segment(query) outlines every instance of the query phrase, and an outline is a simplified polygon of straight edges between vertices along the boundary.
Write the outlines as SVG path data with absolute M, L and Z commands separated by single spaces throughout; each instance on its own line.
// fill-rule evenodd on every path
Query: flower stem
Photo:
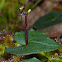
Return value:
M 27 23 L 27 18 L 28 14 L 25 14 L 25 36 L 26 46 L 28 43 L 28 34 Z

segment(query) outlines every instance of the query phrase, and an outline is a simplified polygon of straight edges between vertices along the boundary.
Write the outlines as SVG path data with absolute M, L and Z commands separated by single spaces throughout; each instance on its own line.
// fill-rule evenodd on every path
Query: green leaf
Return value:
M 44 16 L 39 18 L 34 24 L 33 26 L 37 28 L 37 29 L 41 29 L 54 25 L 59 23 L 62 22 L 62 11 L 53 11 Z
M 31 54 L 37 53 L 44 52 L 52 51 L 59 48 L 61 46 L 53 40 L 49 38 L 49 36 L 44 33 L 37 31 L 31 29 L 31 30 L 28 31 L 28 41 L 29 41 L 27 45 L 15 47 L 6 48 L 6 52 L 14 54 L 26 55 Z M 25 43 L 24 34 L 25 33 L 20 32 L 19 32 L 19 36 L 16 38 L 19 38 L 23 40 L 23 43 L 24 41 Z M 19 43 L 21 40 L 18 39 Z M 20 36 L 21 33 L 23 35 Z M 21 42 L 21 43 L 22 43 L 22 42 Z
M 16 32 L 15 37 L 14 35 L 14 40 L 23 45 L 25 45 L 26 44 L 25 39 L 25 33 L 23 32 Z
M 41 62 L 41 61 L 34 57 L 35 58 L 28 59 L 20 62 Z
M 14 36 L 14 39 L 17 42 L 23 45 L 26 45 L 26 42 L 25 42 L 25 32 L 16 32 Z M 30 42 L 30 39 L 33 39 L 33 38 L 39 38 L 37 36 L 40 36 L 40 37 L 46 36 L 44 38 L 46 37 L 49 38 L 49 36 L 44 33 L 41 32 L 38 32 L 38 31 L 35 32 L 34 30 L 31 29 L 30 31 L 28 31 L 28 36 L 29 38 L 28 38 Z M 37 36 L 35 35 L 37 33 Z M 42 35 L 42 34 L 45 34 L 45 35 Z M 33 34 L 34 36 L 31 35 Z M 36 36 L 36 37 L 34 37 L 34 36 Z M 31 33 L 33 33 L 31 34 Z M 40 34 L 40 35 L 39 35 Z

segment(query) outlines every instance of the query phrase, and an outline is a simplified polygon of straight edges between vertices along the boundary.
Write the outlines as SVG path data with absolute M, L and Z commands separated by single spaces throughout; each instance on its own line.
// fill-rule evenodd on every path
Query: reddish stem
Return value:
M 28 14 L 25 14 L 25 36 L 26 46 L 28 43 L 28 34 L 27 23 L 27 18 Z

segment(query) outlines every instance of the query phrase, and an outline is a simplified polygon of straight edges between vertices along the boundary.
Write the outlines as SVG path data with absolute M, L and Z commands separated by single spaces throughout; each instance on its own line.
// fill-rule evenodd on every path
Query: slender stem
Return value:
M 42 1 L 43 0 L 38 0 L 34 5 L 32 8 L 33 9 L 36 5 Z
M 28 34 L 27 23 L 27 18 L 28 14 L 25 14 L 25 40 L 27 45 L 28 43 Z

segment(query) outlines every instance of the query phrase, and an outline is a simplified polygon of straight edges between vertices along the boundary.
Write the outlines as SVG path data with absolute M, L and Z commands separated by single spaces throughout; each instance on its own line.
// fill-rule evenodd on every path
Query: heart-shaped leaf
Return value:
M 49 38 L 49 36 L 42 32 L 35 31 L 32 29 L 28 31 L 28 40 L 30 41 L 35 39 L 36 37 L 36 40 L 39 36 L 39 40 L 41 37 L 41 41 L 43 39 Z M 16 32 L 14 38 L 14 40 L 23 45 L 26 45 L 25 38 L 25 32 Z M 31 33 L 32 33 L 32 34 L 31 35 Z
M 53 40 L 49 38 L 49 36 L 44 33 L 37 31 L 31 29 L 31 30 L 28 31 L 28 41 L 29 41 L 27 45 L 15 47 L 11 47 L 6 49 L 6 52 L 14 54 L 26 55 L 31 54 L 42 52 L 45 52 L 52 51 L 59 48 L 61 46 Z M 25 42 L 24 35 L 23 37 L 24 33 L 20 38 L 20 36 L 16 37 L 24 40 L 22 41 Z M 19 32 L 20 35 L 22 32 Z M 21 40 L 20 39 L 20 41 L 21 41 Z
M 53 11 L 44 16 L 39 18 L 34 24 L 33 26 L 37 28 L 37 29 L 41 29 L 54 25 L 59 23 L 62 22 L 62 11 Z
M 35 58 L 29 59 L 22 61 L 20 62 L 41 62 L 41 61 L 34 57 Z
M 25 33 L 23 32 L 16 32 L 15 37 L 14 35 L 14 40 L 23 45 L 25 45 L 26 44 L 25 39 Z

